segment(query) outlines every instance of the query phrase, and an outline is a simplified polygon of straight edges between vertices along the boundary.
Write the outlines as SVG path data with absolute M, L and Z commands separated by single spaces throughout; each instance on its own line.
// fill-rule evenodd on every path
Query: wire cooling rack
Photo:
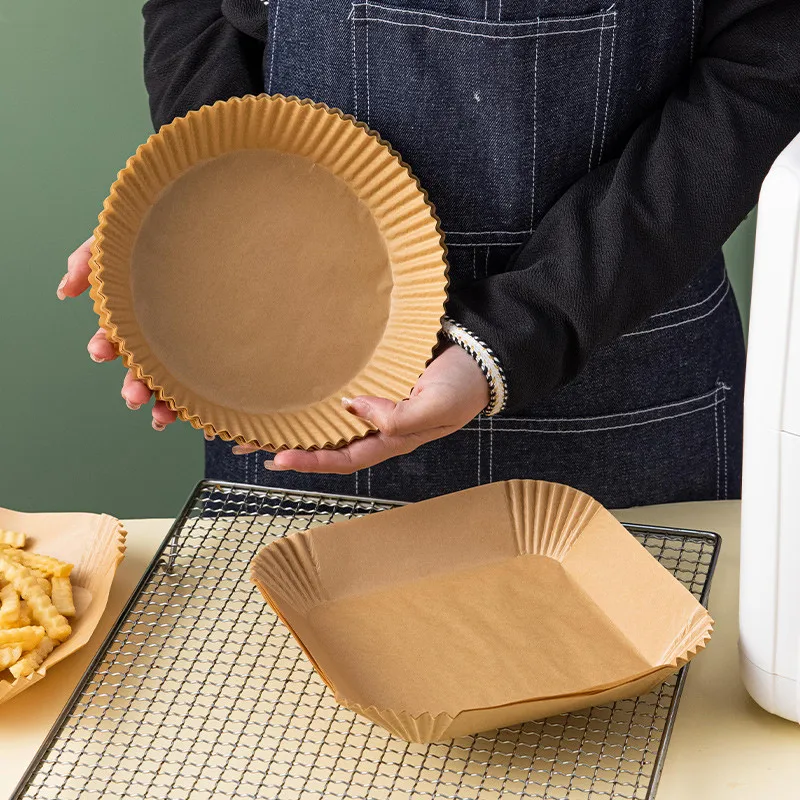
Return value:
M 502 800 L 509 797 L 572 800 L 614 798 L 653 799 L 686 675 L 686 668 L 647 696 L 433 745 L 407 744 L 336 704 L 294 641 L 249 582 L 249 562 L 266 543 L 287 533 L 392 507 L 389 502 L 280 491 L 227 483 L 200 482 L 13 796 L 49 800 L 124 798 L 207 800 L 230 797 L 287 800 L 353 799 Z M 720 545 L 716 534 L 628 526 L 637 539 L 705 604 Z

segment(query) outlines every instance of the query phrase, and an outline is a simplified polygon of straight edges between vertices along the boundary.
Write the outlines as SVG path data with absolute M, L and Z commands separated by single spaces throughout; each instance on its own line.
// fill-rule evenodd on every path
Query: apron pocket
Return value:
M 618 14 L 614 7 L 587 9 L 583 1 L 574 2 L 569 14 L 502 21 L 465 18 L 369 1 L 353 3 L 350 16 L 353 53 L 353 106 L 357 116 L 388 139 L 410 163 L 436 205 L 450 244 L 518 244 L 525 240 L 548 207 L 567 186 L 602 161 L 610 122 L 612 103 L 612 71 Z
M 590 493 L 607 506 L 622 507 L 638 504 L 726 498 L 735 479 L 736 465 L 731 463 L 729 448 L 734 444 L 726 402 L 730 387 L 720 382 L 715 388 L 697 396 L 653 407 L 607 415 L 567 418 L 494 417 L 470 423 L 467 427 L 476 438 L 475 451 L 491 455 L 489 463 L 483 458 L 483 482 L 525 477 L 540 478 L 570 484 Z

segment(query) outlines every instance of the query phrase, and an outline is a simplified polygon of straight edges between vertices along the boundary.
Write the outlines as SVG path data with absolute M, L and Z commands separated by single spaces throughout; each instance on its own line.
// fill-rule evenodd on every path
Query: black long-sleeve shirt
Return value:
M 518 252 L 508 270 L 450 292 L 447 315 L 490 346 L 506 374 L 507 411 L 522 408 L 573 378 L 595 348 L 607 344 L 655 313 L 712 258 L 757 200 L 760 184 L 776 156 L 800 130 L 800 0 L 706 0 L 705 23 L 689 82 L 673 91 L 661 107 L 637 126 L 620 156 L 583 176 L 548 210 L 525 245 Z M 262 62 L 265 34 L 260 0 L 150 0 L 145 6 L 145 77 L 156 127 L 201 105 L 232 96 L 264 91 Z

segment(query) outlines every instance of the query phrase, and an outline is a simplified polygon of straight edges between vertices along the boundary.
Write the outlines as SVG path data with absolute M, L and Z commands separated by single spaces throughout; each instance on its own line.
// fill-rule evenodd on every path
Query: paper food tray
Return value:
M 76 616 L 69 619 L 72 630 L 71 636 L 56 647 L 39 668 L 27 677 L 12 680 L 0 679 L 0 703 L 5 702 L 44 678 L 48 668 L 75 652 L 87 643 L 105 610 L 111 585 L 118 565 L 124 556 L 126 534 L 119 520 L 104 514 L 78 513 L 22 513 L 0 508 L 0 528 L 26 533 L 26 550 L 51 556 L 74 565 L 70 577 L 73 588 Z
M 702 605 L 628 533 L 612 515 L 589 496 L 565 486 L 535 481 L 511 481 L 487 485 L 397 509 L 292 535 L 269 544 L 253 561 L 252 576 L 264 597 L 289 628 L 339 702 L 410 742 L 433 742 L 643 694 L 675 672 L 707 644 L 714 623 Z
M 101 213 L 91 256 L 91 293 L 100 322 L 129 368 L 186 421 L 226 440 L 255 443 L 270 449 L 335 447 L 364 435 L 374 428 L 341 408 L 342 396 L 377 395 L 395 400 L 408 396 L 437 343 L 446 296 L 447 270 L 443 238 L 436 214 L 420 184 L 396 152 L 362 123 L 322 104 L 277 95 L 239 98 L 206 106 L 168 124 L 143 144 L 120 172 Z

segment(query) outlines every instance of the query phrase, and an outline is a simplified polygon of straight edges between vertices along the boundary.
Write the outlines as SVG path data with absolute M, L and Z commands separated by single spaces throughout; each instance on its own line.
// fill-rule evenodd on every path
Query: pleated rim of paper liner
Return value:
M 91 295 L 100 324 L 119 351 L 125 365 L 183 420 L 221 439 L 254 444 L 270 449 L 337 447 L 366 435 L 375 427 L 342 409 L 342 396 L 378 395 L 395 401 L 407 397 L 433 354 L 440 330 L 448 284 L 446 252 L 440 222 L 425 190 L 396 151 L 363 123 L 321 103 L 280 95 L 236 98 L 205 106 L 164 126 L 141 145 L 119 173 L 100 214 L 91 256 Z M 393 277 L 390 318 L 381 340 L 367 365 L 345 386 L 331 396 L 297 410 L 252 414 L 207 400 L 176 380 L 151 350 L 134 314 L 130 275 L 132 250 L 143 218 L 164 188 L 192 166 L 227 153 L 245 149 L 269 149 L 308 157 L 344 181 L 370 211 L 385 241 Z

